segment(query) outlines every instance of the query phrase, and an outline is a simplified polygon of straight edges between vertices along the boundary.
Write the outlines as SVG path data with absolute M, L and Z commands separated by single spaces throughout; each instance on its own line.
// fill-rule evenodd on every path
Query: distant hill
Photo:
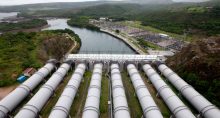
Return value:
M 18 11 L 24 11 L 31 10 L 29 11 L 46 10 L 63 9 L 76 9 L 88 7 L 93 6 L 104 4 L 110 4 L 114 3 L 118 4 L 122 3 L 126 3 L 145 4 L 168 4 L 173 3 L 172 0 L 134 0 L 116 1 L 110 1 L 100 0 L 100 1 L 82 2 L 65 2 L 51 3 L 47 3 L 29 4 L 24 5 L 6 6 L 1 6 L 0 4 L 0 12 Z
M 0 10 L 1 12 L 18 11 L 28 11 L 28 10 L 32 11 L 45 10 L 62 9 L 74 9 L 83 8 L 91 6 L 101 5 L 102 4 L 113 3 L 115 2 L 101 1 L 96 1 L 92 2 L 67 2 L 51 3 L 47 3 L 31 4 L 22 5 L 8 6 L 0 6 Z
M 133 3 L 144 4 L 142 3 L 147 4 L 166 4 L 175 3 L 171 0 L 128 0 L 128 2 Z

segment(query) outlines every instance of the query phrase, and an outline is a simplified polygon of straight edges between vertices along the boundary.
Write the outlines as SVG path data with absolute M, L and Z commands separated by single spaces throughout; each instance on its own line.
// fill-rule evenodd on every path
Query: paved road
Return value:
M 71 39 L 73 42 L 74 40 L 74 43 L 70 49 L 65 55 L 64 58 L 68 56 L 76 47 L 77 46 L 77 42 L 75 40 L 75 38 L 74 38 L 67 33 L 65 35 Z
M 120 35 L 115 33 L 115 32 L 104 29 L 99 29 L 102 31 L 113 35 L 121 39 L 134 49 L 134 50 L 140 54 L 147 54 L 141 50 L 135 45 L 126 38 Z

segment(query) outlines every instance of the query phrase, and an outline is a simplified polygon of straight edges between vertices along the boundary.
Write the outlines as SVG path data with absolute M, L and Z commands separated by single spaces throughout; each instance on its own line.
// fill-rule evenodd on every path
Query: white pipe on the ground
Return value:
M 204 97 L 200 94 L 191 86 L 187 83 L 174 72 L 164 64 L 160 64 L 158 67 L 158 68 L 163 75 L 168 79 L 168 81 L 172 83 L 179 91 L 198 111 L 202 116 L 202 117 L 209 118 L 220 118 L 220 110 L 214 105 L 210 102 Z
M 117 64 L 112 64 L 111 67 L 111 73 L 112 89 L 113 97 L 114 113 L 114 118 L 130 118 L 130 115 L 127 101 L 124 88 L 123 85 L 121 75 L 119 69 L 119 65 Z
M 84 71 L 85 73 L 86 66 L 83 62 L 82 64 L 79 64 L 76 69 L 68 83 L 65 88 L 58 101 L 52 110 L 49 116 L 49 118 L 67 118 L 69 114 L 70 109 L 73 102 L 78 89 L 80 85 L 81 81 L 83 77 Z
M 59 68 L 50 78 L 40 89 L 32 98 L 17 114 L 15 117 L 16 118 L 36 118 L 39 114 L 39 113 L 42 109 L 45 104 L 46 104 L 49 99 L 53 94 L 58 85 L 59 85 L 64 78 L 64 77 L 67 73 L 69 70 L 71 66 L 71 64 L 67 63 L 63 63 Z
M 143 64 L 143 69 L 146 74 L 151 82 L 154 86 L 158 92 L 158 93 L 162 98 L 167 105 L 170 110 L 175 118 L 195 118 L 195 117 L 191 111 L 188 108 L 177 96 L 170 88 L 162 79 L 157 73 L 149 64 L 145 64 L 144 66 Z
M 28 79 L 14 90 L 8 95 L 0 101 L 0 118 L 3 118 L 8 116 L 8 112 L 9 113 L 17 107 L 19 103 L 21 103 L 33 90 L 36 86 L 40 84 L 47 75 L 55 68 L 56 60 L 50 60 L 52 61 L 48 61 L 48 62 L 45 66 L 40 69 Z
M 99 118 L 99 106 L 100 102 L 101 86 L 102 70 L 103 64 L 99 63 L 97 64 L 95 64 L 94 67 L 93 73 L 90 84 L 87 97 L 86 100 L 83 112 L 82 118 Z
M 138 71 L 134 65 L 135 64 L 130 64 L 127 66 L 127 70 L 129 74 L 131 79 L 136 92 L 138 98 L 143 111 L 144 117 L 147 118 L 163 118 L 163 117 L 159 109 L 153 99 L 147 88 L 140 75 Z

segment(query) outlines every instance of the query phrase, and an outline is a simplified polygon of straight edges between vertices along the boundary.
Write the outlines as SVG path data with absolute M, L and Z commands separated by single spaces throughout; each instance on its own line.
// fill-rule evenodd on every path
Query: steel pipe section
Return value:
M 154 86 L 158 92 L 158 93 L 162 98 L 169 108 L 172 113 L 175 117 L 176 118 L 195 118 L 195 117 L 191 111 L 188 108 L 176 95 L 170 88 L 162 79 L 158 74 L 149 64 L 145 64 L 144 66 L 143 64 L 143 69 L 146 74 L 151 82 Z
M 113 105 L 114 111 L 114 118 L 129 118 L 131 117 L 129 111 L 128 105 L 126 97 L 125 92 L 122 81 L 121 76 L 119 69 L 119 65 L 117 64 L 112 64 L 111 67 L 111 78 L 113 98 L 113 103 L 114 107 Z
M 28 79 L 14 90 L 8 95 L 0 101 L 0 118 L 3 118 L 8 116 L 8 112 L 9 113 L 17 107 L 19 103 L 21 103 L 31 92 L 34 88 L 42 82 L 45 77 L 54 69 L 56 64 L 56 60 L 51 60 L 53 61 L 48 61 L 48 62 L 45 66 L 40 69 Z
M 102 70 L 103 64 L 99 63 L 98 63 L 94 65 L 94 68 L 90 84 L 87 97 L 86 100 L 83 112 L 82 118 L 99 118 L 99 106 L 100 102 L 101 86 Z
M 188 84 L 174 72 L 164 64 L 160 64 L 158 67 L 159 70 L 168 80 L 170 82 L 176 87 L 187 100 L 197 109 L 202 117 L 209 118 L 219 118 L 220 116 L 220 111 L 216 106 L 211 103 L 194 89 L 193 87 Z
M 49 118 L 67 118 L 69 114 L 69 109 L 70 111 L 71 106 L 76 94 L 79 87 L 85 71 L 86 67 L 87 66 L 83 63 L 81 64 L 79 64 L 76 69 L 74 73 L 68 83 L 60 97 L 58 101 L 52 110 L 49 116 Z
M 67 73 L 69 70 L 71 66 L 71 64 L 67 63 L 63 63 L 58 69 L 50 78 L 40 89 L 32 98 L 18 113 L 15 117 L 16 118 L 36 118 L 43 107 L 47 102 L 49 99 L 53 94 L 58 85 L 59 85 L 64 78 L 64 77 Z
M 143 111 L 143 114 L 145 118 L 163 118 L 163 117 L 159 109 L 153 99 L 148 90 L 139 73 L 135 66 L 133 64 L 129 64 L 127 67 L 127 70 L 129 74 L 134 87 L 136 92 L 136 94 L 138 98 Z

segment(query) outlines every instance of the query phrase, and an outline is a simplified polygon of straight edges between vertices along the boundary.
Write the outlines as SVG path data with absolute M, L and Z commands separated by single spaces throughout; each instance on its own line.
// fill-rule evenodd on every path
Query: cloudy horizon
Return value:
M 86 2 L 91 1 L 108 1 L 106 0 L 27 0 L 29 1 L 25 0 L 9 0 L 11 1 L 4 0 L 0 0 L 0 6 L 16 5 L 28 4 L 43 3 L 59 2 L 84 2 L 88 1 Z M 178 2 L 198 2 L 209 1 L 207 0 L 173 0 L 171 1 Z M 123 0 L 108 0 L 111 1 L 125 1 Z

